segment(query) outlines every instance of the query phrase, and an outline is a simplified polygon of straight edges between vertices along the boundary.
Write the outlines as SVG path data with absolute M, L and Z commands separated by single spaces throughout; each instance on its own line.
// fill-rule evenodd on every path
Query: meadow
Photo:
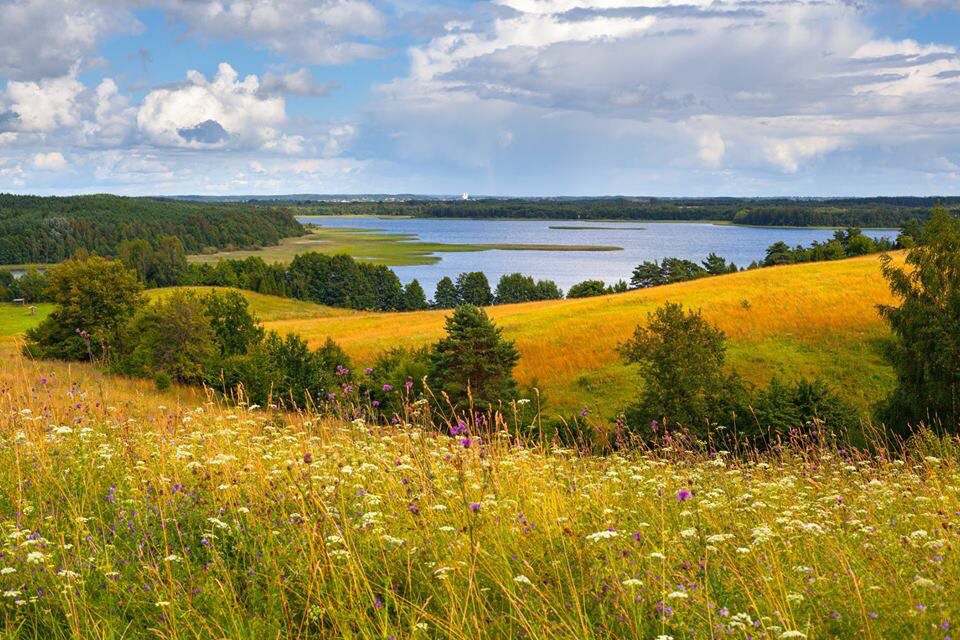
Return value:
M 865 413 L 894 387 L 893 372 L 880 353 L 880 344 L 889 334 L 875 306 L 892 300 L 875 255 L 847 260 L 775 267 L 601 297 L 496 306 L 487 309 L 494 320 L 516 344 L 522 355 L 515 374 L 523 385 L 536 385 L 544 395 L 546 415 L 571 415 L 584 409 L 611 416 L 635 398 L 640 382 L 633 368 L 623 363 L 615 351 L 647 314 L 665 301 L 677 301 L 699 310 L 728 334 L 728 365 L 752 384 L 763 385 L 775 376 L 787 381 L 820 377 Z M 359 366 L 370 366 L 380 352 L 396 346 L 417 347 L 431 344 L 441 337 L 448 311 L 372 313 L 332 308 L 307 302 L 242 291 L 267 329 L 299 333 L 315 348 L 331 336 Z M 0 306 L 0 335 L 16 335 L 39 321 L 50 305 L 41 305 L 37 316 L 31 318 L 23 307 Z M 148 290 L 150 297 L 164 296 L 170 290 Z
M 497 306 L 487 309 L 506 337 L 516 341 L 521 357 L 516 373 L 522 384 L 537 384 L 546 397 L 548 412 L 574 412 L 586 407 L 608 414 L 622 408 L 636 393 L 638 382 L 635 372 L 621 361 L 616 351 L 648 313 L 667 300 L 702 309 L 704 316 L 725 331 L 729 339 L 728 364 L 749 382 L 760 386 L 776 375 L 786 380 L 821 377 L 862 410 L 886 395 L 893 386 L 893 374 L 878 349 L 888 330 L 877 314 L 876 305 L 892 301 L 876 255 L 861 258 L 760 269 L 701 280 L 600 297 Z M 332 336 L 359 365 L 370 365 L 380 351 L 397 346 L 418 347 L 435 342 L 442 334 L 446 311 L 427 311 L 401 314 L 356 312 L 327 318 L 304 318 L 266 322 L 269 329 L 302 334 L 314 347 Z
M 870 455 L 804 439 L 787 448 L 737 457 L 693 451 L 681 439 L 606 457 L 585 456 L 544 443 L 514 442 L 501 425 L 452 437 L 426 428 L 423 405 L 408 406 L 408 421 L 389 428 L 222 404 L 198 389 L 154 390 L 149 382 L 107 377 L 86 365 L 25 361 L 11 355 L 0 375 L 0 638 L 662 638 L 948 638 L 960 618 L 960 563 L 956 554 L 960 508 L 960 453 L 955 442 L 920 437 L 901 458 L 880 450 Z

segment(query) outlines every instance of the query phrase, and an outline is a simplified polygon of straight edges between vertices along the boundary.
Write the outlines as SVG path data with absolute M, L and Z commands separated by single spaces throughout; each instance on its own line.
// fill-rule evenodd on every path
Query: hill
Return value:
M 488 310 L 508 338 L 515 340 L 522 356 L 516 373 L 523 384 L 536 381 L 547 397 L 550 409 L 569 411 L 595 405 L 607 412 L 618 410 L 633 394 L 637 384 L 634 372 L 622 363 L 614 350 L 652 310 L 667 300 L 702 309 L 705 317 L 719 325 L 730 338 L 729 362 L 750 382 L 760 384 L 777 375 L 789 380 L 801 376 L 823 378 L 862 409 L 885 395 L 892 385 L 892 372 L 878 353 L 877 344 L 888 332 L 876 312 L 876 305 L 891 300 L 876 255 L 862 258 L 770 268 L 601 297 L 497 306 Z M 360 364 L 370 364 L 378 352 L 394 346 L 420 346 L 434 342 L 442 335 L 445 310 L 408 313 L 354 313 L 335 317 L 280 320 L 266 323 L 272 330 L 301 333 L 315 346 L 331 336 Z
M 876 312 L 876 305 L 892 300 L 875 255 L 860 258 L 762 269 L 614 295 L 490 307 L 489 313 L 509 338 L 516 341 L 521 357 L 516 374 L 523 384 L 536 384 L 546 397 L 548 414 L 568 414 L 586 407 L 611 415 L 624 407 L 637 394 L 637 374 L 620 359 L 615 349 L 654 308 L 669 300 L 703 310 L 704 316 L 721 327 L 729 337 L 728 363 L 749 382 L 763 385 L 776 376 L 786 380 L 820 377 L 863 411 L 887 394 L 893 385 L 893 372 L 881 356 L 878 346 L 889 333 Z M 242 291 L 268 330 L 300 333 L 315 348 L 332 336 L 359 366 L 371 365 L 379 352 L 395 346 L 416 347 L 431 344 L 441 336 L 448 311 L 372 313 L 333 308 L 307 302 Z M 35 318 L 25 308 L 2 304 L 0 311 L 0 334 L 21 333 L 50 310 L 43 305 Z M 164 296 L 170 289 L 148 290 L 148 296 Z

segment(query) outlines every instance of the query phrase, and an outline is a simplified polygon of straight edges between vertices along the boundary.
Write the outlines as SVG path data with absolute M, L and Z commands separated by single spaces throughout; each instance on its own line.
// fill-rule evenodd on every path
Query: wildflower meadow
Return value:
M 960 619 L 960 564 L 957 553 L 960 506 L 960 451 L 955 441 L 924 432 L 895 455 L 880 447 L 869 454 L 818 438 L 815 431 L 764 452 L 713 452 L 669 435 L 626 453 L 592 457 L 545 442 L 513 438 L 502 421 L 452 421 L 442 433 L 426 427 L 425 404 L 412 402 L 395 426 L 375 426 L 356 405 L 353 421 L 253 406 L 228 406 L 195 390 L 158 392 L 146 385 L 94 372 L 89 366 L 25 361 L 10 355 L 0 376 L 0 635 L 13 638 L 663 638 L 950 638 Z

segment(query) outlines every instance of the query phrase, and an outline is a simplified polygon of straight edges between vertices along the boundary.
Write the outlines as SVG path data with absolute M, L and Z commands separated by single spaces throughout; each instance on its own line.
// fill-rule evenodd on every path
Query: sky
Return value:
M 48 194 L 115 193 L 130 195 L 340 193 L 474 194 L 528 196 L 839 196 L 960 194 L 960 0 L 344 0 L 0 0 L 0 192 Z

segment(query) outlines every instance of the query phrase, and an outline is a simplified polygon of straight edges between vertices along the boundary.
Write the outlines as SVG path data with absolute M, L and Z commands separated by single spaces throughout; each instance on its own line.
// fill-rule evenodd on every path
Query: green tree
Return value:
M 184 276 L 188 270 L 185 250 L 182 242 L 177 236 L 167 236 L 159 237 L 157 248 L 152 254 L 147 273 L 147 281 L 153 286 L 159 287 L 172 286 L 182 283 Z
M 217 355 L 216 336 L 208 317 L 205 301 L 192 291 L 175 290 L 169 294 L 157 299 L 137 314 L 130 326 L 129 351 L 121 368 L 124 372 L 142 376 L 156 376 L 161 373 L 178 382 L 193 384 L 203 382 Z
M 789 264 L 795 262 L 792 251 L 788 245 L 782 241 L 778 241 L 771 245 L 767 248 L 765 257 L 763 261 L 763 266 L 772 266 L 784 264 Z
M 552 280 L 537 280 L 536 287 L 535 296 L 534 300 L 550 300 L 561 299 L 564 297 L 563 292 L 557 284 Z
M 403 296 L 403 310 L 413 311 L 427 309 L 428 307 L 424 290 L 418 280 L 414 279 L 404 287 Z
M 619 348 L 628 363 L 638 364 L 644 385 L 638 401 L 631 413 L 640 425 L 655 420 L 669 425 L 680 424 L 702 434 L 707 424 L 727 421 L 730 417 L 730 411 L 742 402 L 744 394 L 742 386 L 735 376 L 727 375 L 724 370 L 726 347 L 724 333 L 704 319 L 699 312 L 685 312 L 682 305 L 669 302 L 649 314 L 646 326 L 637 325 L 633 337 Z
M 455 405 L 465 407 L 471 397 L 476 407 L 496 404 L 500 401 L 507 402 L 518 396 L 518 388 L 513 376 L 513 370 L 519 358 L 519 354 L 512 341 L 504 339 L 499 328 L 494 325 L 482 309 L 472 305 L 466 305 L 457 308 L 446 320 L 445 326 L 447 335 L 434 346 L 431 356 L 431 365 L 428 379 L 432 388 L 444 390 Z
M 454 308 L 460 304 L 458 291 L 452 280 L 445 275 L 437 284 L 435 293 L 433 307 L 441 309 L 447 309 Z
M 899 306 L 881 305 L 880 312 L 889 324 L 895 337 L 887 354 L 896 372 L 898 385 L 880 413 L 888 425 L 903 431 L 910 425 L 938 420 L 954 433 L 960 428 L 960 219 L 950 215 L 943 207 L 937 207 L 922 234 L 924 242 L 909 250 L 906 260 L 907 269 L 897 267 L 890 255 L 883 256 L 883 272 L 895 297 L 900 301 Z
M 47 296 L 58 306 L 41 324 L 27 332 L 25 351 L 29 356 L 77 360 L 107 356 L 117 346 L 121 331 L 142 304 L 142 286 L 134 272 L 125 268 L 121 262 L 94 256 L 83 260 L 70 259 L 50 269 L 47 275 L 48 282 Z
M 607 292 L 607 288 L 604 282 L 600 280 L 586 280 L 571 286 L 567 294 L 567 298 L 582 298 L 603 295 Z
M 730 273 L 735 273 L 737 269 L 735 264 L 726 262 L 724 258 L 715 253 L 711 252 L 702 263 L 704 270 L 710 275 L 720 275 Z
M 648 288 L 661 285 L 666 283 L 666 278 L 659 264 L 654 261 L 644 261 L 633 270 L 630 282 L 631 288 Z
M 537 299 L 537 286 L 533 278 L 519 273 L 502 275 L 497 286 L 494 298 L 496 304 L 505 304 L 525 302 Z
M 209 322 L 220 357 L 224 357 L 244 354 L 262 341 L 264 332 L 257 318 L 249 311 L 249 302 L 246 297 L 235 291 L 229 291 L 225 293 L 213 292 L 203 298 L 204 310 Z
M 133 240 L 124 240 L 118 246 L 117 254 L 124 266 L 136 272 L 139 279 L 143 282 L 147 281 L 148 272 L 152 264 L 153 258 L 153 250 L 149 243 L 143 239 L 135 239 Z
M 14 280 L 10 286 L 11 292 L 13 293 L 12 298 L 22 298 L 25 302 L 30 303 L 38 302 L 47 300 L 47 292 L 48 282 L 45 273 L 33 268 L 26 271 L 21 277 Z
M 493 301 L 493 297 L 488 279 L 483 272 L 469 272 L 459 274 L 456 281 L 457 295 L 459 303 L 463 305 L 472 305 L 480 307 L 492 305 Z

